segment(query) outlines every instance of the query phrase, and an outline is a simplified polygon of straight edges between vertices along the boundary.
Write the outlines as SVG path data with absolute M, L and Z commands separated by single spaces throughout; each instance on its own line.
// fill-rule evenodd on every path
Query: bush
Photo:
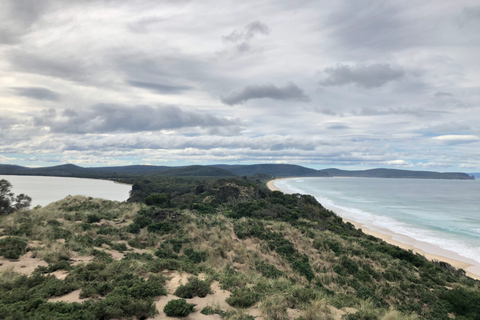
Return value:
M 198 296 L 202 298 L 211 292 L 210 284 L 195 277 L 190 278 L 188 283 L 184 285 L 180 285 L 177 289 L 174 294 L 179 297 L 189 299 Z
M 165 306 L 163 310 L 167 316 L 172 317 L 185 317 L 189 315 L 190 313 L 195 311 L 194 306 L 194 304 L 191 304 L 187 303 L 185 299 L 173 299 L 175 300 L 170 300 Z
M 5 237 L 7 238 L 0 239 L 0 256 L 4 256 L 7 259 L 17 259 L 26 252 L 27 244 L 27 242 L 17 237 Z
M 251 307 L 253 305 L 259 300 L 259 295 L 255 292 L 249 288 L 242 288 L 240 289 L 234 289 L 232 293 L 229 298 L 226 299 L 226 302 L 230 305 L 234 307 L 245 308 Z
M 87 221 L 85 222 L 89 223 L 93 223 L 100 222 L 101 220 L 101 218 L 96 214 L 90 214 L 88 215 L 87 215 L 86 219 Z

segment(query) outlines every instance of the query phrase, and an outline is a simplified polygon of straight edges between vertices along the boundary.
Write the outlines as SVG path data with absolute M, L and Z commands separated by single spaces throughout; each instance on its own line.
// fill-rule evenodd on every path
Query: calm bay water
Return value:
M 92 179 L 58 177 L 26 176 L 0 175 L 0 179 L 4 179 L 9 181 L 13 185 L 12 190 L 16 195 L 23 193 L 32 198 L 32 208 L 38 205 L 44 206 L 52 202 L 60 200 L 69 195 L 80 195 L 119 201 L 124 201 L 128 199 L 131 186 L 123 184 L 118 184 L 111 181 Z
M 403 242 L 402 236 L 449 251 L 456 253 L 463 257 L 476 261 L 480 264 L 480 181 L 472 180 L 442 180 L 408 179 L 364 178 L 298 178 L 275 181 L 274 185 L 283 192 L 309 194 L 315 196 L 318 201 L 344 218 L 362 223 L 369 229 L 382 232 L 388 231 L 393 239 Z

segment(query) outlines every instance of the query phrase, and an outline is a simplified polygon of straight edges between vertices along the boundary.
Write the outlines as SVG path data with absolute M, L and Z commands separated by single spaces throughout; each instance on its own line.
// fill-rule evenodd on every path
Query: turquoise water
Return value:
M 12 184 L 12 191 L 17 195 L 23 193 L 32 198 L 32 208 L 38 205 L 45 206 L 52 202 L 60 200 L 69 195 L 80 195 L 119 201 L 124 201 L 128 199 L 131 186 L 123 184 L 117 184 L 111 181 L 92 179 L 71 178 L 63 177 L 29 176 L 0 175 L 0 179 L 4 179 L 8 181 Z
M 394 239 L 403 242 L 401 238 L 404 236 L 429 245 L 456 253 L 463 257 L 474 260 L 480 264 L 480 181 L 474 180 L 438 180 L 416 179 L 352 178 L 299 178 L 275 181 L 274 185 L 283 192 L 294 193 L 310 194 L 316 197 L 318 201 L 344 218 L 362 223 L 369 229 L 383 232 L 390 231 Z

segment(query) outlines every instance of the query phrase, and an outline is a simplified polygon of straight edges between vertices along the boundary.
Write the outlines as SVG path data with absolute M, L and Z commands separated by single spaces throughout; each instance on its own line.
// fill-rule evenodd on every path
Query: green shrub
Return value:
M 86 222 L 89 223 L 94 223 L 99 222 L 101 221 L 101 217 L 100 217 L 96 214 L 88 214 L 86 217 Z
M 111 244 L 111 249 L 121 252 L 123 252 L 127 250 L 127 247 L 125 243 L 116 243 L 112 245 Z
M 134 218 L 134 222 L 139 228 L 143 228 L 147 226 L 153 222 L 151 218 L 147 216 L 139 215 L 138 216 Z
M 226 299 L 226 302 L 230 305 L 234 307 L 245 308 L 251 307 L 253 305 L 260 299 L 259 295 L 251 289 L 249 288 L 242 288 L 240 289 L 234 289 L 232 293 L 229 298 Z
M 184 285 L 180 285 L 176 290 L 174 294 L 179 297 L 182 298 L 190 299 L 194 297 L 198 296 L 202 298 L 206 296 L 207 294 L 212 293 L 209 283 L 201 280 L 196 277 L 190 277 L 188 283 Z
M 209 254 L 205 251 L 195 251 L 191 248 L 188 248 L 184 250 L 184 254 L 188 257 L 188 259 L 194 263 L 199 263 L 205 261 L 208 255 Z
M 0 239 L 0 255 L 5 257 L 7 259 L 17 259 L 26 252 L 27 244 L 27 242 L 17 237 L 5 237 L 7 238 Z
M 191 304 L 187 303 L 185 299 L 173 299 L 175 300 L 170 300 L 165 306 L 163 310 L 167 316 L 172 317 L 185 317 L 189 315 L 190 313 L 195 311 L 194 306 L 194 304 Z
M 168 221 L 161 221 L 156 223 L 148 225 L 147 228 L 148 231 L 154 233 L 162 233 L 167 234 L 171 232 L 175 229 L 175 225 L 172 223 Z

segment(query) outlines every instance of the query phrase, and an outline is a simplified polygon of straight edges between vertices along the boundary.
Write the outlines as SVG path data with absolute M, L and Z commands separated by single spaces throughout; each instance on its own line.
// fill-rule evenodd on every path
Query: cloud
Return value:
M 123 105 L 117 105 L 101 104 L 87 110 L 80 110 L 66 109 L 60 114 L 54 110 L 47 110 L 34 118 L 34 125 L 38 127 L 49 127 L 50 132 L 79 134 L 94 133 L 137 132 L 167 130 L 178 129 L 188 127 L 212 128 L 221 127 L 238 127 L 240 124 L 238 120 L 232 120 L 207 114 L 185 111 L 178 107 L 174 106 L 163 106 L 159 107 L 143 106 L 128 107 Z
M 444 135 L 440 136 L 434 137 L 431 139 L 438 141 L 448 144 L 455 144 L 470 143 L 480 141 L 480 137 L 475 135 Z
M 2 0 L 2 4 L 0 12 L 0 43 L 9 44 L 13 44 L 18 42 L 22 36 L 30 32 L 31 26 L 39 19 L 49 6 L 49 0 L 42 1 L 30 0 Z
M 140 81 L 128 81 L 129 84 L 135 87 L 146 89 L 160 94 L 175 94 L 192 89 L 191 87 L 187 86 L 178 86 L 162 84 Z
M 247 86 L 241 90 L 232 92 L 226 96 L 221 97 L 221 101 L 225 104 L 232 105 L 242 104 L 252 99 L 258 99 L 267 98 L 275 100 L 290 101 L 307 102 L 311 99 L 303 91 L 303 90 L 290 81 L 285 87 L 277 87 L 271 84 L 267 85 L 259 85 Z
M 474 23 L 472 22 L 480 23 L 480 6 L 468 6 L 464 8 L 463 9 L 460 18 L 462 26 L 465 23 Z
M 56 101 L 59 99 L 59 95 L 55 92 L 49 89 L 41 87 L 13 87 L 9 89 L 11 89 L 15 91 L 17 95 L 26 97 L 38 100 L 45 100 Z
M 227 35 L 222 37 L 224 41 L 236 43 L 241 42 L 245 42 L 250 40 L 259 34 L 267 35 L 271 32 L 268 26 L 257 20 L 252 22 L 248 24 L 242 29 L 236 29 Z
M 241 54 L 246 52 L 251 51 L 251 41 L 259 35 L 267 36 L 270 32 L 270 28 L 265 24 L 257 20 L 247 24 L 244 28 L 240 29 L 236 29 L 226 36 L 222 36 L 222 40 L 227 43 L 231 43 L 234 44 L 234 50 L 236 54 Z
M 358 64 L 353 66 L 338 64 L 337 66 L 325 68 L 324 73 L 328 76 L 319 83 L 324 86 L 342 86 L 348 84 L 353 84 L 360 87 L 369 88 L 380 87 L 391 81 L 401 79 L 404 75 L 404 71 L 400 69 L 394 69 L 388 64 L 375 63 L 377 64 L 367 65 Z
M 437 92 L 433 95 L 436 97 L 440 97 L 438 98 L 444 97 L 448 97 L 453 96 L 453 94 L 448 92 L 439 92 L 441 91 Z

